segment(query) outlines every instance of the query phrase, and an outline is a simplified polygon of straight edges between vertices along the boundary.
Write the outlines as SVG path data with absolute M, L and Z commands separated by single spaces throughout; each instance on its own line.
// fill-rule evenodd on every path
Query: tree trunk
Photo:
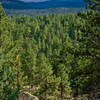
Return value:
M 45 92 L 45 100 L 47 100 L 47 94 Z
M 62 82 L 60 86 L 61 88 L 61 100 L 63 100 L 63 87 Z
M 47 100 L 47 91 L 46 93 L 47 89 L 47 77 L 46 79 L 45 90 L 45 100 Z
M 76 90 L 76 96 L 77 98 L 79 94 L 78 91 L 78 87 Z

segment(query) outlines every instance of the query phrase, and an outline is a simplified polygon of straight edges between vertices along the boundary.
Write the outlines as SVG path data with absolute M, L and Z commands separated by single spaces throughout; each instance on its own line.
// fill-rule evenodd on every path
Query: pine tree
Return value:
M 22 68 L 24 72 L 24 75 L 27 76 L 28 80 L 27 80 L 29 85 L 31 85 L 31 86 L 35 84 L 33 84 L 34 82 L 34 78 L 33 80 L 34 74 L 34 69 L 36 66 L 36 54 L 35 47 L 32 45 L 34 44 L 31 44 L 35 42 L 33 42 L 31 43 L 29 40 L 26 40 L 24 44 L 24 49 L 22 50 L 24 50 L 22 54 L 22 58 L 21 56 L 22 60 Z M 33 49 L 32 46 L 33 46 L 34 47 Z
M 88 2 L 88 6 L 91 10 L 86 13 L 79 13 L 78 15 L 86 21 L 86 25 L 85 27 L 81 27 L 80 29 L 82 33 L 84 33 L 83 37 L 84 36 L 81 40 L 80 44 L 80 48 L 79 48 L 80 50 L 78 54 L 79 54 L 78 58 L 82 60 L 81 61 L 79 60 L 81 63 L 79 64 L 81 69 L 78 73 L 82 73 L 80 77 L 81 81 L 80 79 L 80 85 L 82 86 L 81 88 L 83 89 L 83 93 L 85 92 L 89 93 L 92 90 L 96 90 L 100 89 L 100 81 L 99 77 L 100 73 L 100 66 L 99 68 L 100 62 L 99 63 L 100 57 L 100 45 L 99 47 L 100 41 L 100 1 L 98 0 L 85 0 Z M 84 62 L 84 66 L 82 65 Z
M 3 54 L 1 50 L 0 51 L 0 95 L 1 99 L 4 97 L 3 92 L 3 88 L 4 84 L 2 83 L 4 83 L 2 79 L 6 76 L 3 75 L 3 70 L 4 72 L 3 67 L 3 62 L 4 58 L 3 60 Z
M 13 45 L 12 42 L 12 36 L 7 34 L 9 34 L 8 30 L 9 28 L 10 27 L 7 27 L 11 25 L 8 20 L 4 19 L 5 18 L 5 14 L 1 5 L 0 6 L 0 46 L 1 54 L 1 58 L 2 62 L 1 60 L 0 79 L 0 89 L 1 87 L 0 95 L 0 99 L 8 100 L 12 98 L 14 100 L 16 96 L 15 97 L 15 92 L 16 92 L 13 87 L 15 75 L 12 69 L 12 65 L 10 59 L 9 61 L 9 56 L 10 56 L 8 52 L 10 51 L 9 48 Z M 3 54 L 3 59 L 2 57 Z
M 2 7 L 1 2 L 0 4 L 0 21 L 1 23 L 1 19 L 5 18 L 5 13 Z
M 64 100 L 64 97 L 69 95 L 70 93 L 70 84 L 69 80 L 68 82 L 69 78 L 67 71 L 67 67 L 65 65 L 61 64 L 57 66 L 57 77 L 61 77 L 59 78 L 61 79 L 59 87 L 61 100 Z
M 41 96 L 46 100 L 47 100 L 47 99 L 51 90 L 53 93 L 55 90 L 56 88 L 57 90 L 57 86 L 56 86 L 59 82 L 59 78 L 56 78 L 53 74 L 52 66 L 50 64 L 47 59 L 44 55 L 45 54 L 39 54 L 37 61 L 37 65 L 35 71 L 35 79 L 34 80 L 36 85 L 40 87 L 39 90 L 39 94 L 41 98 Z

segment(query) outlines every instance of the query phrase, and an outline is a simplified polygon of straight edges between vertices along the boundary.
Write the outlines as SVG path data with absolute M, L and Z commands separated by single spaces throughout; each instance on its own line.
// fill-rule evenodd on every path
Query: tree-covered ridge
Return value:
M 27 9 L 26 10 L 24 9 L 18 9 L 20 10 L 16 9 L 5 9 L 6 15 L 9 16 L 21 16 L 25 15 L 32 16 L 39 16 L 49 14 L 47 15 L 56 14 L 63 14 L 67 13 L 65 14 L 76 12 L 82 11 L 86 11 L 86 9 L 84 8 L 50 8 L 48 9 L 29 9 L 31 10 Z
M 78 1 L 74 0 L 75 1 L 71 0 L 70 1 L 68 0 L 50 0 L 43 2 L 36 2 L 38 3 L 34 2 L 25 2 L 22 0 L 0 0 L 0 1 L 2 4 L 4 8 L 9 9 L 42 9 L 55 8 L 59 8 L 63 7 L 70 8 L 82 8 L 86 5 L 85 4 L 82 0 L 76 0 Z
M 40 100 L 65 100 L 70 99 L 76 97 L 80 97 L 81 100 L 97 100 L 96 94 L 100 89 L 100 60 L 100 29 L 100 25 L 99 21 L 100 15 L 99 7 L 94 1 L 95 6 L 89 5 L 93 11 L 90 11 L 81 13 L 67 14 L 63 15 L 61 14 L 57 15 L 53 14 L 54 15 L 48 15 L 33 17 L 28 16 L 14 17 L 6 17 L 4 12 L 2 6 L 0 6 L 0 100 L 17 100 L 19 92 L 27 91 L 34 95 L 39 97 Z M 29 90 L 24 89 L 28 86 L 38 88 L 35 90 Z

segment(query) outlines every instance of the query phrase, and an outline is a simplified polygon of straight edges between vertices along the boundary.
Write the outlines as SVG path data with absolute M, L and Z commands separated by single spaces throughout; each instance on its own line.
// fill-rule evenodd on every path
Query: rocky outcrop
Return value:
M 27 92 L 22 92 L 24 93 L 20 93 L 18 99 L 19 100 L 40 100 L 35 96 L 34 96 Z

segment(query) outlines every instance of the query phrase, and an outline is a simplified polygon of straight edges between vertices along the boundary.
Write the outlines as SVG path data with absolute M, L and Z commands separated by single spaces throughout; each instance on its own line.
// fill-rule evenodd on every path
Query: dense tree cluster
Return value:
M 72 14 L 58 15 L 53 14 L 48 16 L 48 15 L 33 17 L 27 16 L 13 17 L 15 16 L 10 17 L 6 17 L 2 7 L 0 4 L 0 100 L 17 100 L 19 92 L 25 91 L 25 86 L 29 86 L 37 88 L 39 89 L 27 91 L 37 96 L 42 100 L 67 100 L 68 98 L 82 96 L 87 95 L 87 100 L 92 100 L 94 97 L 91 96 L 92 91 L 100 90 L 100 22 L 100 6 L 100 2 L 96 0 L 88 5 L 94 11 L 83 12 L 76 14 L 77 13 Z

